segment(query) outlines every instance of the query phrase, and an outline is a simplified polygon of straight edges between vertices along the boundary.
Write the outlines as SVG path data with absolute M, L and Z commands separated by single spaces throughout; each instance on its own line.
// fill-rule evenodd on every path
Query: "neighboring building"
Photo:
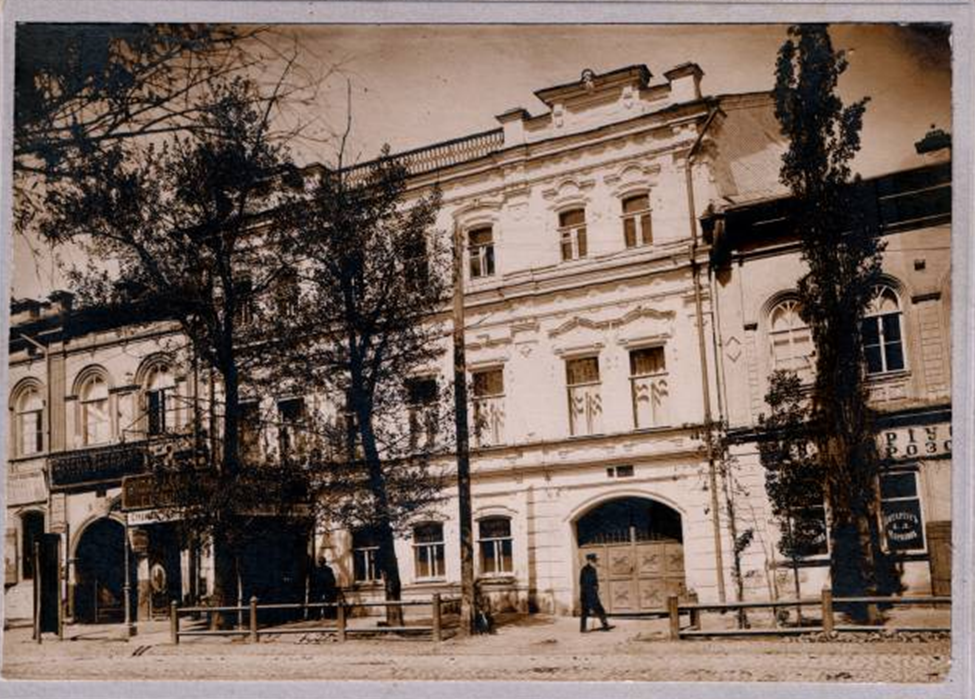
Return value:
M 951 165 L 950 160 L 863 181 L 860 209 L 885 243 L 882 278 L 862 326 L 870 403 L 877 412 L 878 448 L 884 461 L 880 482 L 883 547 L 894 554 L 908 592 L 949 595 L 951 571 Z M 748 203 L 725 205 L 704 223 L 712 232 L 714 311 L 718 319 L 722 394 L 742 486 L 751 493 L 743 525 L 757 529 L 756 543 L 745 553 L 752 595 L 767 596 L 770 588 L 784 592 L 793 589 L 792 572 L 774 546 L 776 537 L 764 491 L 763 473 L 755 441 L 759 415 L 768 410 L 764 400 L 770 374 L 777 369 L 795 370 L 807 384 L 813 380 L 814 361 L 811 331 L 800 318 L 794 287 L 803 271 L 797 239 L 788 237 L 789 199 L 772 197 Z M 829 580 L 829 543 L 825 534 L 826 508 L 809 514 L 825 524 L 820 546 L 803 561 L 800 578 L 805 593 L 814 594 Z
M 731 596 L 730 541 L 713 481 L 704 425 L 727 416 L 743 436 L 761 412 L 766 306 L 792 285 L 800 270 L 789 247 L 764 256 L 753 251 L 750 211 L 759 216 L 783 194 L 775 179 L 782 147 L 768 94 L 701 97 L 699 67 L 684 63 L 654 82 L 645 66 L 628 67 L 535 92 L 548 110 L 534 117 L 519 108 L 498 116 L 502 128 L 399 155 L 410 169 L 412 194 L 438 183 L 444 195 L 437 229 L 461 231 L 465 244 L 465 298 L 474 444 L 472 464 L 476 570 L 481 590 L 496 606 L 570 614 L 576 605 L 579 564 L 588 551 L 599 551 L 604 603 L 610 613 L 661 608 L 668 594 L 696 594 L 707 601 Z M 118 618 L 127 567 L 141 619 L 171 599 L 194 599 L 206 593 L 211 574 L 206 553 L 177 540 L 175 527 L 130 503 L 122 511 L 121 478 L 147 471 L 154 458 L 189 458 L 216 433 L 195 428 L 193 405 L 203 405 L 213 385 L 206 374 L 168 351 L 177 335 L 165 324 L 73 313 L 67 295 L 46 302 L 16 301 L 11 318 L 9 459 L 6 531 L 8 601 L 29 596 L 30 559 L 23 554 L 40 531 L 61 533 L 68 613 L 76 619 Z M 931 348 L 947 338 L 947 227 L 932 234 L 904 226 L 889 253 L 895 300 L 917 326 L 916 347 L 905 354 L 916 370 L 879 383 L 902 426 L 923 399 L 926 412 L 950 415 L 947 351 Z M 318 522 L 315 536 L 299 521 L 268 546 L 266 567 L 279 571 L 259 588 L 299 597 L 307 559 L 325 549 L 348 598 L 379 595 L 374 541 L 367 531 L 349 532 Z M 460 573 L 456 499 L 451 495 L 436 515 L 417 523 L 397 547 L 405 596 L 457 589 Z M 709 274 L 709 244 L 700 234 L 719 208 L 735 266 L 717 270 L 717 287 Z M 773 532 L 748 562 L 767 579 L 774 579 Z M 900 268 L 927 260 L 926 280 L 944 272 L 929 290 Z M 284 426 L 305 407 L 293 399 L 275 402 Z M 946 479 L 918 484 L 934 489 L 927 503 L 942 502 L 951 490 Z M 944 252 L 913 253 L 921 237 L 945 246 Z M 754 449 L 742 442 L 741 459 L 754 473 Z M 751 489 L 758 513 L 764 505 L 761 484 Z M 794 360 L 801 356 L 802 336 L 791 338 Z M 911 438 L 892 425 L 894 445 Z M 768 292 L 740 291 L 750 280 Z M 947 512 L 927 516 L 927 522 L 948 520 Z M 439 371 L 450 377 L 449 353 Z M 126 519 L 132 546 L 123 546 Z M 284 428 L 273 439 L 292 440 Z M 744 266 L 761 270 L 745 279 Z

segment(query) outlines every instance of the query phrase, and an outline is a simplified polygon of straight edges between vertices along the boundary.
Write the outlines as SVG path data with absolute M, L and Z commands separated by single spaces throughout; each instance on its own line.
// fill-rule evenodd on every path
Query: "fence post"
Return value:
M 827 587 L 823 587 L 821 594 L 822 618 L 822 623 L 823 631 L 831 634 L 834 630 L 833 597 L 831 588 Z
M 679 606 L 678 598 L 675 594 L 667 597 L 667 606 L 669 618 L 670 640 L 679 640 L 680 636 L 680 629 Z
M 259 641 L 258 635 L 257 618 L 257 606 L 258 600 L 256 596 L 252 596 L 250 599 L 249 622 L 250 641 L 256 643 Z
M 171 641 L 174 645 L 179 643 L 179 622 L 177 601 L 172 600 L 170 606 L 170 625 Z
M 699 609 L 693 608 L 689 610 L 690 622 L 691 627 L 699 630 L 701 627 L 701 610 Z M 688 595 L 689 602 L 692 604 L 696 604 L 700 601 L 697 592 L 692 590 Z
M 343 642 L 346 641 L 346 609 L 344 603 L 339 603 L 336 608 L 337 616 L 337 628 L 338 640 Z
M 434 593 L 432 597 L 432 629 L 433 639 L 436 643 L 442 641 L 442 621 L 441 598 L 439 593 Z

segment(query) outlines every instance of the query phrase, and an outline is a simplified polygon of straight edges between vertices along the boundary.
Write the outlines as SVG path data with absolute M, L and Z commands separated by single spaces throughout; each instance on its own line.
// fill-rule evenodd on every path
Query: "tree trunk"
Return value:
M 385 598 L 388 601 L 401 601 L 401 582 L 398 569 L 398 562 L 395 550 L 395 539 L 390 519 L 388 497 L 381 459 L 376 444 L 375 435 L 372 428 L 371 406 L 366 400 L 360 400 L 355 406 L 368 473 L 370 490 L 376 505 L 376 520 L 375 529 L 379 539 L 379 564 L 383 574 Z M 403 626 L 403 610 L 400 605 L 386 607 L 387 624 L 391 626 Z

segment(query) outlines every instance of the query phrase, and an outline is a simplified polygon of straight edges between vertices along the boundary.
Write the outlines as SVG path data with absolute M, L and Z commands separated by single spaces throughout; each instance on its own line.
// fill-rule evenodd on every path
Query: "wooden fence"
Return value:
M 434 594 L 430 600 L 386 601 L 375 602 L 291 603 L 259 604 L 257 597 L 252 597 L 248 605 L 179 607 L 175 601 L 170 604 L 170 633 L 172 643 L 178 644 L 181 637 L 214 636 L 246 636 L 250 642 L 258 643 L 262 635 L 327 633 L 335 635 L 339 641 L 346 641 L 351 634 L 376 634 L 405 633 L 429 635 L 434 641 L 441 642 L 444 637 L 444 616 L 459 609 L 459 599 L 442 599 L 439 594 Z M 357 608 L 394 607 L 403 608 L 429 606 L 431 610 L 431 621 L 429 625 L 350 627 L 348 622 L 351 611 Z M 308 627 L 270 626 L 260 627 L 258 618 L 261 611 L 280 610 L 295 610 L 308 611 L 334 609 L 336 618 L 333 624 Z M 247 618 L 247 628 L 212 629 L 210 622 L 213 613 L 232 613 Z M 181 628 L 180 617 L 205 614 L 208 628 L 196 629 Z
M 700 636 L 728 636 L 789 635 L 822 632 L 873 632 L 882 630 L 908 632 L 941 632 L 950 631 L 950 627 L 919 627 L 855 625 L 840 625 L 836 623 L 835 606 L 862 604 L 893 605 L 951 605 L 951 596 L 898 597 L 884 596 L 834 597 L 830 588 L 823 588 L 820 598 L 792 600 L 715 603 L 695 603 L 681 604 L 677 596 L 668 596 L 667 613 L 669 620 L 669 635 L 672 640 Z M 821 625 L 786 628 L 778 626 L 766 628 L 703 629 L 701 623 L 701 613 L 705 611 L 740 611 L 748 609 L 765 608 L 769 609 L 819 607 L 821 614 Z M 681 628 L 681 616 L 685 612 L 689 618 L 689 627 Z

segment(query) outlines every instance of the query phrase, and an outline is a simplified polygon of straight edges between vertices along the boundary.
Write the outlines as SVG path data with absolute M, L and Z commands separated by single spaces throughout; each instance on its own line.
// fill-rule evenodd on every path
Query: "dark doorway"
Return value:
M 109 518 L 102 518 L 89 525 L 84 531 L 75 551 L 76 583 L 74 589 L 74 611 L 76 620 L 83 623 L 118 623 L 124 620 L 125 529 L 123 525 Z M 130 582 L 134 583 L 134 571 L 130 571 Z
M 43 513 L 33 511 L 22 514 L 21 519 L 22 541 L 22 579 L 31 580 L 35 577 L 34 564 L 34 543 L 40 541 L 45 529 L 44 517 Z

